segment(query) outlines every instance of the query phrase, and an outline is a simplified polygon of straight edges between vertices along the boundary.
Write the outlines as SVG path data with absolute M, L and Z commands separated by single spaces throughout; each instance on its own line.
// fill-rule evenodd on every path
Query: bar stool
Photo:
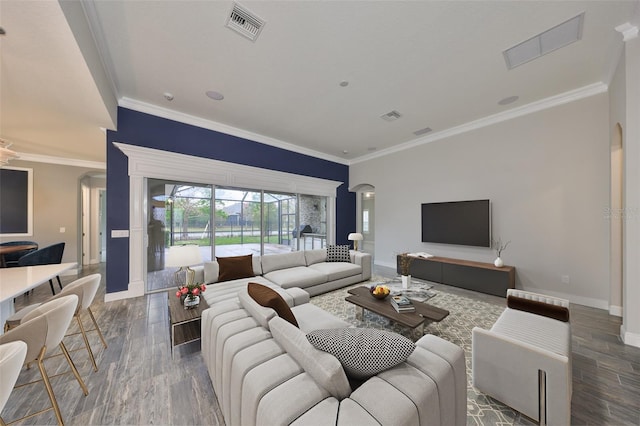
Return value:
M 59 346 L 69 365 L 85 396 L 88 395 L 88 389 L 79 374 L 62 340 L 77 308 L 79 298 L 73 294 L 61 297 L 41 305 L 27 314 L 23 319 L 23 323 L 0 336 L 0 344 L 21 340 L 27 344 L 26 364 L 37 363 L 40 373 L 52 406 L 11 422 L 19 421 L 36 416 L 50 410 L 54 411 L 57 420 L 60 425 L 64 424 L 61 413 L 43 362 L 47 354 L 47 350 Z M 36 382 L 31 382 L 19 387 L 31 384 Z
M 4 407 L 16 382 L 24 362 L 27 352 L 27 344 L 22 341 L 14 341 L 0 346 L 0 377 L 3 379 L 0 382 L 0 414 Z M 5 423 L 0 416 L 0 424 L 5 426 Z
M 90 306 L 93 302 L 101 281 L 101 275 L 97 273 L 84 277 L 80 278 L 65 286 L 59 294 L 50 298 L 49 301 L 75 293 L 79 300 L 74 316 L 78 324 L 80 332 L 65 335 L 68 336 L 82 334 L 85 345 L 94 369 L 94 371 L 99 371 L 86 333 L 92 331 L 97 331 L 104 347 L 107 348 L 107 344 L 91 310 Z M 23 318 L 35 309 L 42 305 L 40 304 L 34 304 L 25 307 L 8 318 L 5 323 L 5 331 L 9 330 L 19 325 L 23 322 Z M 85 330 L 80 315 L 83 310 L 87 310 L 95 328 Z

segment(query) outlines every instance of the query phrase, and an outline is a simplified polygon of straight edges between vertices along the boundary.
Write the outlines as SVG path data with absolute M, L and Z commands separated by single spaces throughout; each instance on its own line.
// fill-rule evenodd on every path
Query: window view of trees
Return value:
M 157 232 L 162 229 L 164 247 L 179 244 L 195 244 L 205 247 L 215 245 L 216 256 L 236 255 L 252 253 L 257 254 L 304 249 L 296 235 L 297 223 L 304 220 L 304 225 L 309 225 L 310 232 L 326 234 L 326 201 L 325 197 L 270 192 L 255 190 L 216 187 L 215 190 L 209 185 L 183 184 L 158 180 L 150 180 L 149 187 L 153 209 L 150 220 L 150 233 L 152 228 Z

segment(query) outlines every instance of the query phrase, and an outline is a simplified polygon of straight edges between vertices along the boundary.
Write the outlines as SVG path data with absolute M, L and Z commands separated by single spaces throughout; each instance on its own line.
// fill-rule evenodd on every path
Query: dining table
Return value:
M 17 267 L 7 268 L 0 268 L 0 334 L 2 334 L 6 319 L 15 313 L 14 300 L 17 297 L 69 270 L 73 269 L 78 264 L 75 262 L 43 265 Z
M 0 268 L 6 267 L 5 255 L 8 254 L 28 250 L 36 249 L 39 247 L 34 244 L 23 244 L 21 245 L 12 245 L 0 246 Z

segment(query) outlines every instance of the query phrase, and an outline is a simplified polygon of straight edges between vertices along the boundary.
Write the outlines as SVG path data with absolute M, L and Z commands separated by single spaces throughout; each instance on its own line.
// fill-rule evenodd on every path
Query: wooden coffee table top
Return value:
M 200 319 L 203 311 L 209 307 L 203 296 L 200 297 L 200 302 L 198 306 L 190 309 L 184 309 L 183 302 L 170 291 L 168 293 L 170 316 L 171 325 L 176 325 Z
M 382 300 L 372 297 L 368 287 L 362 286 L 347 291 L 350 295 L 345 298 L 346 301 L 378 314 L 394 321 L 402 325 L 413 328 L 417 327 L 427 320 L 438 322 L 445 318 L 449 315 L 449 311 L 425 303 L 411 300 L 416 309 L 416 312 L 399 313 L 394 309 L 390 302 L 389 297 Z

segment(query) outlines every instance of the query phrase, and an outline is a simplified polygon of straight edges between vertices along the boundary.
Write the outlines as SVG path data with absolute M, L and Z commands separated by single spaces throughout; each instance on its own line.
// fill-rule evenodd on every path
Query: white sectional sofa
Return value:
M 350 325 L 308 302 L 308 293 L 296 288 L 284 289 L 275 287 L 287 301 L 299 324 L 299 329 L 277 316 L 273 309 L 259 306 L 243 288 L 237 292 L 238 297 L 217 303 L 202 313 L 202 351 L 226 424 L 231 425 L 315 425 L 466 425 L 466 378 L 464 353 L 461 348 L 436 336 L 428 335 L 417 341 L 415 349 L 405 361 L 370 378 L 353 391 L 338 360 L 331 354 L 315 349 L 306 338 L 306 333 L 322 328 L 344 328 Z
M 509 288 L 507 295 L 508 304 L 514 298 L 535 303 L 538 311 L 553 310 L 557 316 L 564 316 L 556 312 L 566 312 L 566 318 L 556 319 L 540 314 L 507 307 L 489 331 L 477 327 L 472 330 L 472 358 L 473 384 L 476 388 L 535 420 L 539 422 L 539 370 L 546 374 L 546 398 L 542 405 L 546 410 L 546 425 L 569 425 L 571 416 L 572 378 L 571 355 L 571 327 L 568 318 L 569 302 L 566 300 Z
M 248 282 L 255 282 L 272 287 L 277 286 L 285 289 L 295 287 L 302 288 L 312 296 L 367 280 L 371 277 L 372 265 L 371 255 L 364 252 L 350 251 L 351 262 L 326 262 L 327 255 L 326 248 L 286 253 L 252 257 L 254 277 L 225 281 L 223 286 L 218 285 L 218 279 L 220 268 L 217 261 L 205 262 L 203 266 L 194 268 L 196 282 L 203 282 L 209 286 L 207 291 L 203 295 L 209 305 L 228 298 L 234 298 L 238 290 L 245 287 Z

